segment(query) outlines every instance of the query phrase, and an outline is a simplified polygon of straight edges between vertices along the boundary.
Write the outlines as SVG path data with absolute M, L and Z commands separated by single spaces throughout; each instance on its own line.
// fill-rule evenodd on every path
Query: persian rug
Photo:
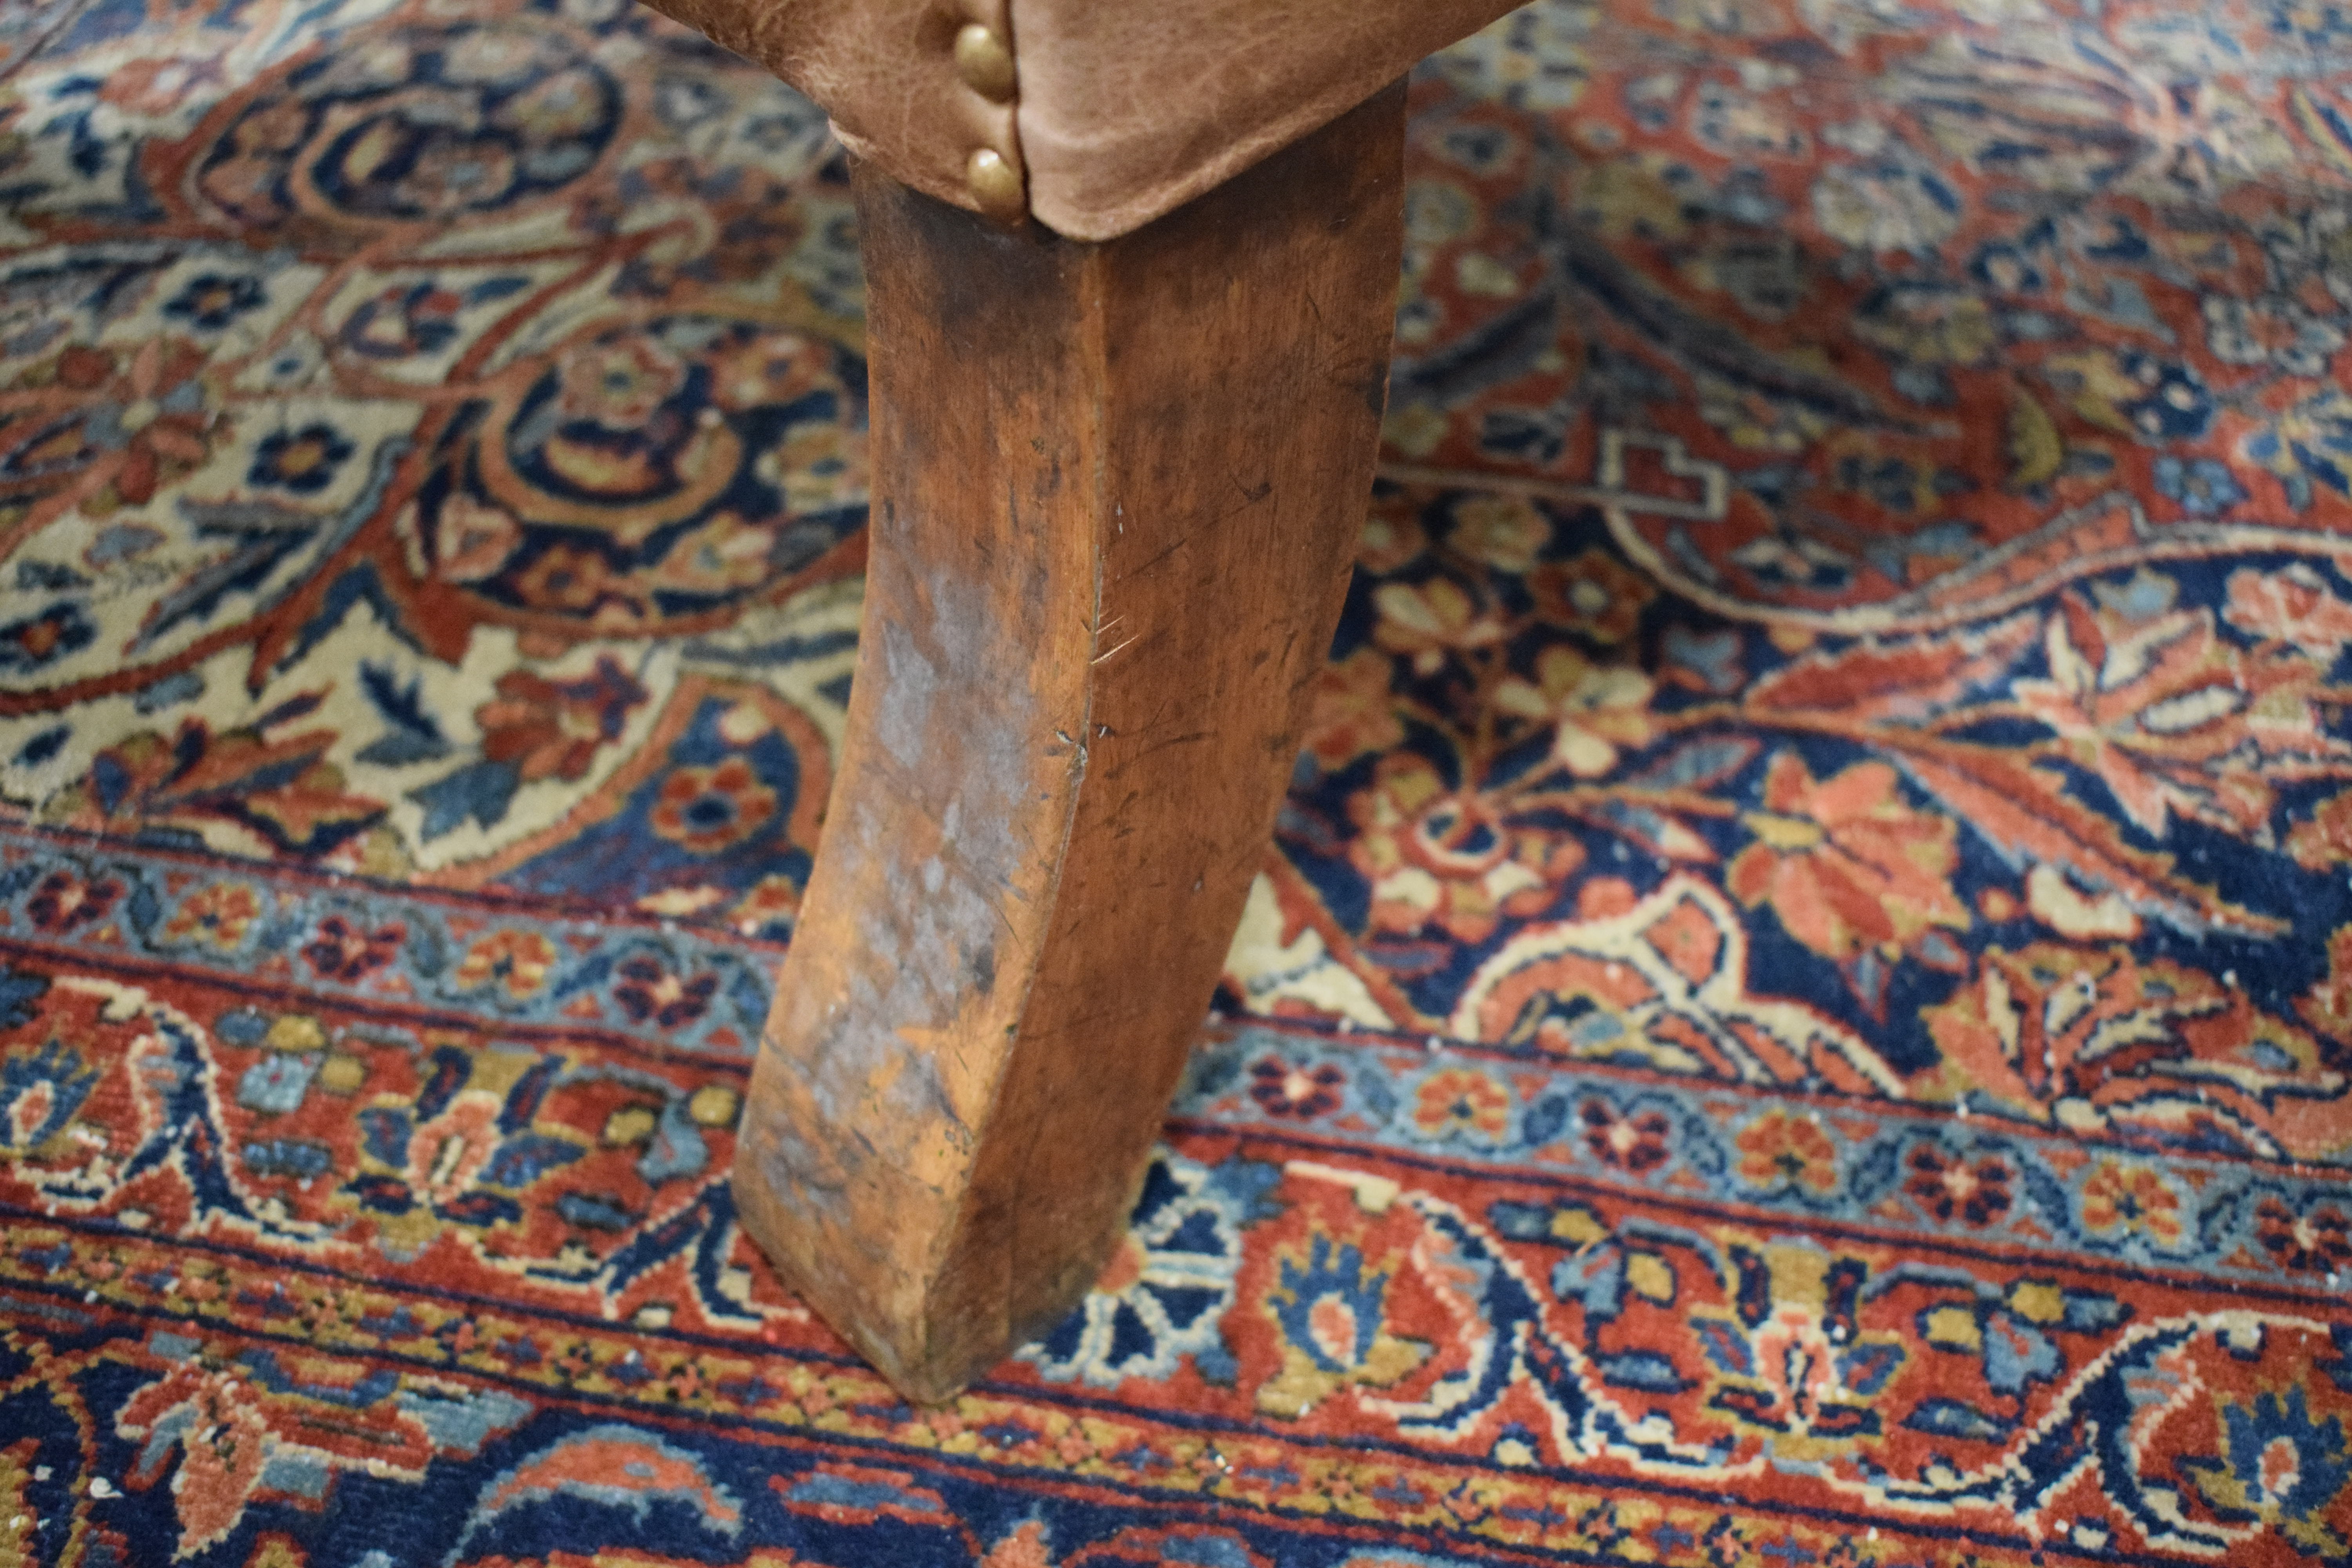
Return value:
M 1564 1563 L 1690 1568 L 2041 1568 L 2352 1562 L 2352 10 L 2326 0 L 1543 0 L 1430 63 L 1414 85 L 1407 258 L 1382 477 L 1297 783 L 1122 1253 L 1078 1313 L 947 1407 L 909 1408 L 786 1294 L 736 1228 L 725 1176 L 751 1052 L 812 858 L 854 651 L 865 505 L 859 273 L 842 163 L 804 101 L 625 0 L 5 0 L 0 49 L 0 1563 L 415 1568 L 429 1564 L 1331 1568 Z

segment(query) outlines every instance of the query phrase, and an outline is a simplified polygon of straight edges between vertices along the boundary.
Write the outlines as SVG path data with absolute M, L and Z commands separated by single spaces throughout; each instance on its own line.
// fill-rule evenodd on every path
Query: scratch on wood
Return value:
M 1150 570 L 1178 551 L 1184 548 L 1189 542 L 1189 536 L 1178 538 L 1162 550 L 1123 574 L 1121 581 L 1132 579 Z
M 1197 731 L 1157 741 L 1127 759 L 1129 764 L 1167 747 L 1193 743 L 1212 737 L 1214 731 Z
M 1229 479 L 1243 499 L 1239 503 L 1219 513 L 1213 521 L 1220 524 L 1262 503 L 1273 493 L 1275 486 L 1270 479 L 1263 480 L 1254 489 L 1244 486 L 1237 478 L 1228 475 Z

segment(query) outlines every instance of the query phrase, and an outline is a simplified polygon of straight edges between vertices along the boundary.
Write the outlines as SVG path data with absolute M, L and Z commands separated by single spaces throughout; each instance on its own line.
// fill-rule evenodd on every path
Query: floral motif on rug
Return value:
M 2352 19 L 2324 5 L 2061 0 L 1543 0 L 1430 63 L 1413 86 L 1406 265 L 1381 480 L 1293 792 L 1126 1240 L 1081 1310 L 946 1407 L 907 1406 L 784 1291 L 738 1228 L 725 1176 L 770 984 L 815 850 L 854 654 L 864 521 L 862 300 L 844 171 L 815 110 L 756 71 L 620 0 L 22 0 L 0 32 L 0 1563 L 374 1568 L 537 1563 L 1436 1568 L 1472 1562 L 1723 1568 L 1993 1568 L 2352 1562 Z

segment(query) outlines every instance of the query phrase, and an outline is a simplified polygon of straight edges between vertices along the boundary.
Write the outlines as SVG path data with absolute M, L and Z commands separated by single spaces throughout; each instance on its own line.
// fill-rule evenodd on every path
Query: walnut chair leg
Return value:
M 803 1297 L 908 1397 L 943 1400 L 1076 1305 L 1116 1243 L 1268 837 L 1341 601 L 1370 485 L 1401 246 L 1401 87 L 1180 211 L 1102 245 L 995 227 L 861 169 L 856 185 L 869 290 L 873 488 L 869 577 L 847 734 L 818 859 L 766 1030 L 733 1173 L 741 1219 Z

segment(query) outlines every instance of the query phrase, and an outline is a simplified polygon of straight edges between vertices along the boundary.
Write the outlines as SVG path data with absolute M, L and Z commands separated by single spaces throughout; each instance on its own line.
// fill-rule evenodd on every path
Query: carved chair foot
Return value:
M 942 1400 L 1074 1307 L 1116 1244 L 1265 844 L 1342 599 L 1368 495 L 1385 380 L 1401 239 L 1401 85 L 1187 206 L 1117 241 L 1082 245 L 1033 227 L 1007 232 L 860 169 L 856 185 L 869 289 L 873 480 L 870 567 L 849 724 L 818 859 L 769 1020 L 734 1167 L 742 1221 L 808 1301 L 910 1398 Z

